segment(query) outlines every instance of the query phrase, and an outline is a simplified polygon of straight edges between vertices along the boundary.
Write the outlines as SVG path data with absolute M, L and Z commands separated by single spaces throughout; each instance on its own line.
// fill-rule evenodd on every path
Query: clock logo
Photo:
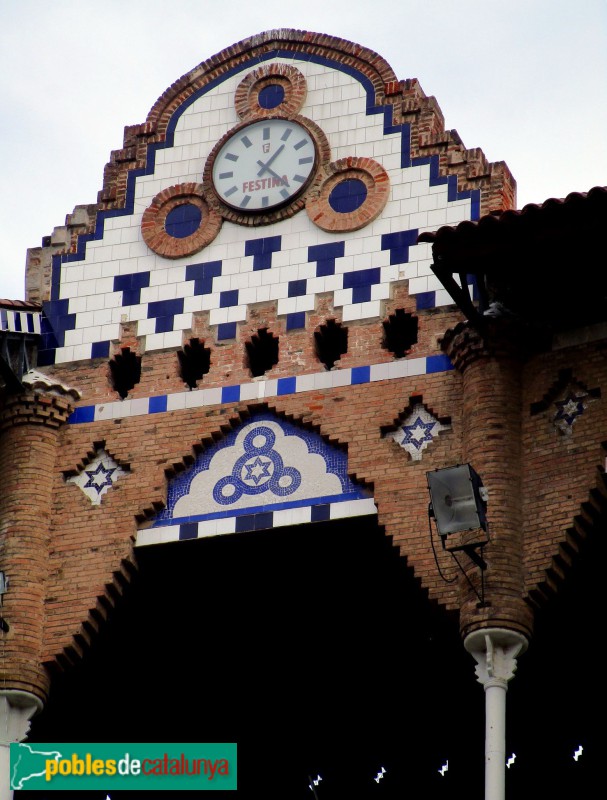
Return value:
M 251 123 L 231 133 L 220 147 L 213 162 L 212 183 L 216 193 L 225 204 L 239 211 L 263 211 L 273 209 L 291 201 L 305 189 L 315 173 L 317 158 L 315 142 L 308 130 L 300 123 L 284 118 L 266 118 Z

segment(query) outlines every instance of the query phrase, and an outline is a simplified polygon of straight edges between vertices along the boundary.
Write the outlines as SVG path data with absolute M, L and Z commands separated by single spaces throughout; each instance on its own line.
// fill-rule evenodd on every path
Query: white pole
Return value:
M 13 792 L 10 787 L 10 742 L 19 742 L 26 738 L 30 725 L 30 721 L 34 714 L 42 708 L 42 703 L 40 699 L 28 692 L 16 690 L 0 690 L 0 800 L 12 800 Z
M 484 685 L 485 693 L 485 800 L 505 800 L 505 776 L 506 754 L 505 750 L 506 720 L 506 695 L 508 683 L 512 678 L 516 670 L 516 658 L 527 648 L 527 639 L 517 632 L 496 628 L 486 628 L 474 632 L 465 638 L 464 645 L 477 661 L 476 672 L 478 681 Z

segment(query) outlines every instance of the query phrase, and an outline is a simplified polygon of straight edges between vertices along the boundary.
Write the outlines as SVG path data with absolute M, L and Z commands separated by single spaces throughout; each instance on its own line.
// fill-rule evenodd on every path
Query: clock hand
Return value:
M 258 173 L 258 177 L 262 175 L 264 171 L 270 171 L 269 167 L 277 157 L 281 153 L 285 146 L 284 142 L 265 164 L 259 160 L 257 163 L 262 165 L 262 169 Z
M 268 172 L 275 178 L 282 182 L 283 178 L 280 176 L 273 170 L 269 168 L 260 160 L 256 163 L 264 168 L 258 172 L 258 177 L 262 175 L 264 171 Z

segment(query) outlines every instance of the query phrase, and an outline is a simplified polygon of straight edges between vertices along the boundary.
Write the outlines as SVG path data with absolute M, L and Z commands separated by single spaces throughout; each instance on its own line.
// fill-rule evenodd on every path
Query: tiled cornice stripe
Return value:
M 452 370 L 453 366 L 447 356 L 440 354 L 420 358 L 404 359 L 384 363 L 274 379 L 253 381 L 249 383 L 174 393 L 79 407 L 75 409 L 68 421 L 71 425 L 160 413 L 192 408 L 239 402 L 254 401 L 311 391 L 397 379 Z
M 8 332 L 39 334 L 41 333 L 41 313 L 33 311 L 21 311 L 6 309 L 0 309 L 0 331 L 10 331 Z
M 377 514 L 377 510 L 373 498 L 339 501 L 331 503 L 315 503 L 313 499 L 309 505 L 272 511 L 268 510 L 261 512 L 201 521 L 195 521 L 139 530 L 137 534 L 136 546 L 142 546 L 254 531 L 301 524 Z

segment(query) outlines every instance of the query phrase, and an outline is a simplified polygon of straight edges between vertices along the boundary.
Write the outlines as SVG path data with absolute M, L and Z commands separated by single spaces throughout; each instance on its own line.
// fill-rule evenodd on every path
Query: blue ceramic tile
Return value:
M 91 353 L 91 358 L 108 358 L 110 350 L 110 340 L 98 342 L 92 344 Z
M 222 388 L 222 403 L 235 402 L 240 401 L 240 386 L 236 385 L 234 386 L 227 386 Z
M 218 329 L 217 336 L 218 341 L 223 340 L 232 339 L 236 337 L 236 322 L 230 322 L 228 323 L 222 323 L 218 324 L 217 329 Z
M 156 413 L 165 412 L 167 409 L 167 398 L 166 394 L 161 396 L 155 396 L 149 398 L 149 414 Z
M 305 312 L 296 312 L 287 315 L 286 320 L 286 327 L 287 331 L 297 329 L 305 329 Z
M 284 395 L 291 394 L 295 393 L 296 389 L 296 377 L 287 377 L 285 378 L 279 378 L 277 382 L 277 395 Z
M 179 526 L 179 540 L 185 540 L 196 539 L 198 536 L 198 523 L 185 523 L 180 525 Z
M 362 366 L 358 367 L 353 367 L 351 371 L 351 384 L 353 385 L 367 383 L 370 381 L 370 366 Z

